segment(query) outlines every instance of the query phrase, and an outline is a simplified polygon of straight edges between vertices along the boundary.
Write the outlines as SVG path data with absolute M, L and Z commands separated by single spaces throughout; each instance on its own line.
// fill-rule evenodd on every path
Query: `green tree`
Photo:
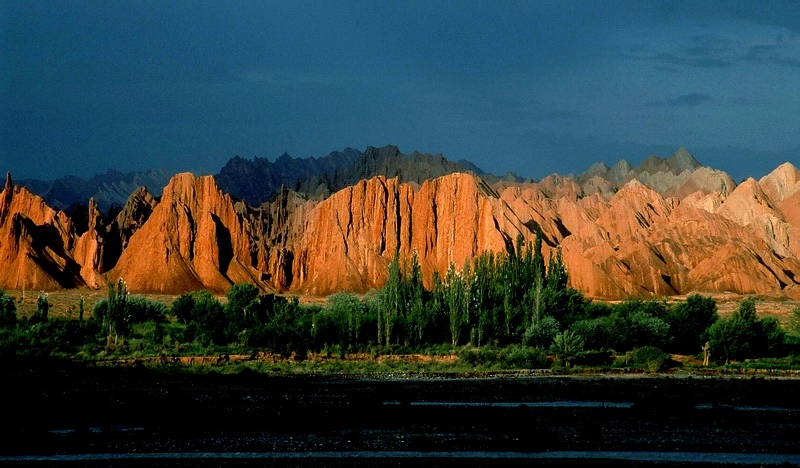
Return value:
M 697 354 L 701 348 L 708 340 L 708 329 L 719 319 L 716 302 L 713 298 L 695 294 L 690 296 L 684 301 L 672 307 L 668 312 L 667 321 L 670 327 L 670 334 L 673 338 L 669 349 L 680 354 Z
M 544 309 L 547 314 L 556 318 L 563 327 L 567 328 L 576 321 L 587 318 L 586 311 L 587 299 L 577 290 L 568 286 L 562 290 L 557 290 L 548 286 L 545 290 L 543 296 Z
M 419 263 L 417 250 L 414 250 L 412 256 L 411 270 L 408 279 L 408 307 L 409 321 L 413 329 L 413 339 L 418 344 L 424 343 L 425 333 L 431 320 L 429 309 L 425 307 L 424 301 L 425 295 L 421 267 Z
M 399 318 L 404 315 L 404 302 L 403 298 L 404 282 L 404 277 L 399 265 L 399 253 L 390 263 L 389 265 L 387 282 L 381 291 L 381 301 L 382 305 L 378 323 L 383 332 L 383 340 L 384 344 L 389 345 L 391 341 L 395 325 Z M 381 338 L 379 335 L 379 344 Z
M 664 321 L 657 317 L 650 315 L 644 311 L 636 311 L 628 316 L 627 324 L 628 336 L 626 349 L 638 348 L 648 346 L 660 348 L 668 344 L 671 338 L 669 334 L 669 325 Z
M 568 275 L 565 264 L 563 262 L 561 248 L 559 247 L 556 252 L 555 256 L 551 255 L 547 270 L 547 276 L 546 280 L 548 288 L 553 291 L 563 291 L 567 289 L 568 281 Z
M 800 335 L 800 306 L 798 306 L 793 309 L 788 321 L 787 328 L 788 331 L 796 335 Z
M 517 314 L 517 309 L 514 305 L 514 295 L 511 283 L 505 283 L 502 287 L 502 298 L 503 300 L 502 305 L 503 317 L 504 333 L 506 338 L 509 339 L 514 335 L 513 333 L 515 318 Z
M 194 293 L 187 293 L 179 296 L 173 301 L 170 307 L 170 314 L 176 318 L 179 323 L 187 324 L 193 320 L 193 316 L 195 305 Z
M 165 322 L 167 309 L 163 303 L 156 301 L 152 301 L 143 297 L 129 296 L 126 302 L 127 314 L 131 324 L 149 322 L 147 321 L 160 322 Z
M 431 293 L 430 299 L 426 305 L 430 312 L 433 332 L 436 333 L 435 339 L 441 342 L 447 341 L 447 331 L 448 326 L 444 324 L 449 320 L 447 311 L 446 296 L 446 287 L 438 271 L 434 271 L 432 280 L 433 286 Z
M 779 356 L 784 351 L 784 347 L 786 335 L 785 331 L 781 328 L 778 322 L 775 318 L 769 317 L 758 320 L 758 340 L 756 346 L 756 350 L 760 356 L 767 356 L 772 357 Z
M 530 303 L 530 317 L 528 321 L 528 326 L 536 327 L 545 318 L 544 301 L 544 278 L 539 272 L 535 272 L 534 283 L 529 293 Z
M 40 323 L 48 321 L 49 310 L 51 306 L 49 299 L 49 293 L 41 292 L 37 298 L 37 310 L 31 319 L 35 323 Z
M 260 292 L 255 286 L 249 283 L 238 283 L 231 286 L 226 296 L 227 302 L 224 307 L 225 312 L 229 320 L 234 324 L 236 328 L 246 328 L 261 322 L 263 318 L 260 314 Z
M 449 327 L 451 344 L 455 346 L 458 344 L 462 327 L 467 323 L 467 313 L 466 308 L 468 303 L 466 299 L 466 285 L 464 279 L 460 274 L 456 272 L 455 265 L 451 262 L 445 277 L 445 297 L 444 297 L 449 319 Z
M 179 296 L 172 304 L 170 310 L 171 315 L 175 316 L 180 323 L 187 324 L 194 323 L 199 324 L 205 327 L 212 321 L 212 316 L 222 312 L 222 307 L 218 300 L 207 290 L 198 290 Z
M 477 316 L 477 335 L 475 344 L 479 346 L 486 341 L 496 337 L 499 328 L 498 326 L 497 317 L 494 313 L 496 308 L 493 303 L 493 290 L 492 282 L 495 274 L 494 267 L 494 257 L 490 252 L 478 256 L 474 260 L 473 274 L 471 288 L 471 307 L 475 312 Z
M 709 329 L 709 339 L 713 355 L 724 355 L 726 364 L 733 360 L 740 360 L 754 355 L 753 345 L 758 338 L 759 325 L 756 314 L 754 299 L 746 299 L 740 303 L 739 307 L 729 319 L 722 319 L 715 322 Z
M 610 315 L 576 321 L 570 326 L 570 330 L 582 337 L 585 342 L 585 346 L 589 349 L 601 350 L 602 349 L 613 349 L 616 336 L 615 329 L 615 319 Z
M 327 297 L 327 306 L 324 312 L 329 314 L 334 324 L 336 338 L 336 342 L 344 349 L 350 349 L 356 346 L 360 339 L 362 325 L 366 320 L 366 306 L 355 295 L 347 293 L 335 293 Z
M 16 311 L 16 307 L 13 299 L 5 293 L 5 291 L 0 290 L 0 329 L 5 328 L 9 329 L 14 327 L 17 321 Z
M 544 281 L 546 272 L 543 254 L 542 253 L 542 244 L 543 234 L 541 228 L 537 226 L 533 250 L 532 264 L 534 275 L 534 281 L 539 280 Z
M 127 307 L 128 292 L 126 284 L 121 277 L 116 283 L 112 282 L 108 283 L 108 293 L 106 305 L 106 311 L 103 317 L 103 329 L 109 336 L 113 335 L 115 344 L 119 344 L 121 338 L 123 340 L 129 331 L 130 323 L 130 318 L 128 314 Z
M 569 367 L 571 361 L 580 355 L 584 348 L 584 342 L 582 338 L 569 330 L 565 330 L 565 331 L 555 336 L 551 345 L 550 350 L 563 364 L 565 367 Z

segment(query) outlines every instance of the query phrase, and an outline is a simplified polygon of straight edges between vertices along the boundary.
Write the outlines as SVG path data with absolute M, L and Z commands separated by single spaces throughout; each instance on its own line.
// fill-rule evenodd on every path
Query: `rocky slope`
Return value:
M 105 281 L 123 277 L 133 292 L 183 293 L 200 287 L 223 293 L 234 282 L 249 281 L 264 289 L 290 293 L 323 295 L 342 290 L 361 292 L 383 285 L 388 264 L 396 252 L 407 259 L 416 250 L 428 285 L 434 271 L 443 273 L 451 262 L 459 266 L 482 251 L 508 251 L 518 234 L 532 241 L 537 227 L 543 231 L 546 253 L 560 246 L 574 286 L 592 297 L 615 299 L 631 296 L 656 297 L 703 292 L 800 297 L 800 171 L 787 162 L 759 181 L 749 179 L 737 186 L 723 173 L 701 166 L 681 151 L 669 159 L 649 159 L 637 170 L 620 163 L 611 168 L 599 166 L 579 177 L 551 176 L 537 183 L 489 182 L 473 174 L 455 173 L 417 183 L 403 183 L 399 177 L 374 176 L 343 188 L 324 199 L 307 199 L 285 188 L 270 201 L 255 209 L 221 191 L 214 178 L 180 174 L 172 178 L 158 201 L 142 189 L 133 194 L 123 210 L 114 219 L 105 219 L 91 200 L 85 229 L 79 235 L 72 221 L 8 179 L 0 198 L 0 260 L 3 265 L 0 287 L 48 289 L 83 286 L 101 287 Z

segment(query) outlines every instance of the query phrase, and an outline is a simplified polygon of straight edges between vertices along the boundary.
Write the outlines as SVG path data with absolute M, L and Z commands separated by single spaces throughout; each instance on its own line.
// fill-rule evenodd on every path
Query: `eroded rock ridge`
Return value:
M 543 232 L 546 253 L 560 247 L 573 285 L 590 297 L 616 299 L 632 296 L 655 297 L 700 293 L 759 294 L 800 298 L 800 171 L 788 162 L 758 181 L 749 178 L 737 186 L 726 173 L 702 166 L 687 152 L 681 149 L 668 159 L 650 158 L 636 169 L 623 161 L 611 167 L 599 163 L 579 177 L 550 176 L 538 182 L 487 181 L 474 173 L 455 173 L 416 183 L 404 183 L 397 177 L 378 176 L 361 180 L 322 199 L 308 199 L 284 187 L 272 200 L 256 208 L 223 193 L 212 176 L 196 177 L 189 173 L 174 175 L 158 199 L 143 188 L 137 189 L 116 216 L 104 216 L 92 199 L 84 219 L 75 222 L 63 212 L 50 208 L 41 198 L 13 184 L 9 174 L 0 199 L 0 287 L 10 289 L 49 289 L 104 286 L 107 281 L 124 278 L 130 291 L 178 294 L 201 288 L 224 293 L 233 283 L 245 281 L 281 293 L 324 295 L 339 291 L 365 292 L 384 285 L 388 264 L 397 252 L 408 260 L 416 250 L 427 284 L 436 270 L 443 275 L 451 261 L 459 267 L 482 251 L 508 252 L 519 235 L 532 242 L 537 228 Z

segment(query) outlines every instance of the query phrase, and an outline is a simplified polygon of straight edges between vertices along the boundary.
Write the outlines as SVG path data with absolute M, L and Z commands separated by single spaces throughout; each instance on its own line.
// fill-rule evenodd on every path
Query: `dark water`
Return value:
M 280 378 L 257 375 L 223 376 L 167 376 L 138 371 L 95 369 L 77 372 L 20 372 L 2 380 L 14 383 L 15 398 L 4 401 L 5 420 L 0 424 L 0 463 L 44 465 L 60 462 L 77 466 L 118 464 L 138 466 L 177 464 L 181 466 L 253 465 L 342 465 L 349 460 L 360 466 L 407 464 L 457 466 L 447 460 L 478 460 L 477 464 L 498 466 L 546 463 L 565 467 L 572 459 L 603 466 L 658 464 L 800 465 L 800 380 L 741 379 L 603 378 L 383 379 L 316 377 Z
M 394 401 L 383 403 L 386 405 L 403 405 L 425 407 L 425 406 L 436 407 L 450 407 L 454 408 L 463 407 L 478 407 L 519 408 L 617 408 L 628 409 L 633 407 L 634 402 L 609 402 L 587 401 L 539 401 L 503 402 L 481 402 L 459 401 L 414 401 L 408 402 Z
M 800 455 L 784 454 L 697 452 L 577 451 L 541 452 L 502 452 L 480 451 L 441 452 L 397 451 L 336 451 L 334 452 L 274 452 L 270 453 L 242 452 L 140 453 L 72 454 L 40 456 L 22 456 L 0 457 L 0 462 L 57 462 L 106 461 L 110 462 L 127 460 L 131 461 L 164 460 L 276 460 L 309 459 L 320 461 L 327 459 L 443 459 L 495 460 L 499 459 L 520 460 L 607 460 L 657 462 L 731 464 L 754 465 L 800 465 Z

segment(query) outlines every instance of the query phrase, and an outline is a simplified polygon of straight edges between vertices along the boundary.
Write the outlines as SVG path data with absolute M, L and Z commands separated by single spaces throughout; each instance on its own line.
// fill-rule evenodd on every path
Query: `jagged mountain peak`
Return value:
M 613 181 L 619 183 L 633 170 L 633 166 L 624 159 L 622 159 L 615 164 L 609 171 L 613 177 Z
M 140 186 L 145 185 L 155 193 L 160 193 L 161 188 L 165 186 L 171 175 L 167 170 L 161 169 L 124 173 L 109 168 L 105 173 L 95 175 L 85 179 L 77 176 L 66 176 L 55 180 L 47 181 L 32 179 L 17 181 L 19 185 L 24 186 L 41 197 L 52 207 L 62 210 L 67 210 L 79 205 L 85 205 L 92 197 L 101 209 L 107 210 L 114 206 L 118 207 L 124 205 L 130 193 Z
M 484 172 L 472 164 L 466 165 L 450 161 L 440 154 L 422 153 L 416 150 L 409 154 L 402 153 L 396 145 L 388 145 L 383 147 L 368 147 L 360 157 L 349 167 L 335 173 L 311 178 L 297 187 L 299 191 L 315 198 L 324 198 L 332 193 L 363 180 L 378 176 L 384 176 L 388 178 L 396 177 L 402 182 L 412 182 L 419 184 L 443 175 L 459 172 L 473 172 L 479 174 Z
M 702 166 L 687 149 L 681 146 L 675 153 L 666 160 L 669 167 L 672 172 L 677 175 L 685 171 L 693 171 Z
M 758 183 L 773 202 L 779 203 L 800 189 L 800 171 L 793 164 L 786 162 L 767 175 L 761 178 Z
M 662 172 L 668 172 L 678 176 L 685 171 L 691 172 L 702 166 L 685 148 L 681 147 L 674 154 L 667 158 L 654 155 L 648 156 L 635 170 L 640 173 L 646 172 L 652 175 Z
M 382 159 L 397 157 L 401 154 L 399 148 L 394 145 L 385 145 L 387 146 L 380 147 L 368 146 L 365 150 L 363 154 L 363 159 L 371 159 L 375 160 Z
M 273 197 L 283 186 L 295 189 L 314 187 L 328 185 L 323 179 L 333 179 L 336 173 L 348 170 L 363 154 L 351 148 L 340 151 L 333 151 L 326 156 L 318 158 L 294 158 L 285 153 L 272 162 L 265 158 L 244 159 L 239 157 L 231 158 L 215 177 L 220 188 L 234 197 L 244 201 L 253 206 L 257 206 Z
M 605 164 L 594 164 L 585 172 L 579 176 L 578 180 L 586 193 L 598 193 L 610 194 L 618 190 L 627 182 L 635 179 L 666 197 L 678 196 L 682 197 L 698 190 L 708 193 L 722 186 L 728 192 L 734 185 L 727 174 L 720 171 L 709 170 L 701 174 L 699 170 L 703 167 L 685 148 L 681 147 L 674 154 L 667 158 L 653 155 L 649 156 L 638 166 L 634 168 L 624 159 L 616 163 L 613 167 L 605 170 Z M 607 181 L 601 183 L 598 178 Z
M 610 169 L 604 162 L 600 162 L 591 165 L 585 173 L 586 174 L 592 174 L 590 175 L 599 174 L 607 174 Z

